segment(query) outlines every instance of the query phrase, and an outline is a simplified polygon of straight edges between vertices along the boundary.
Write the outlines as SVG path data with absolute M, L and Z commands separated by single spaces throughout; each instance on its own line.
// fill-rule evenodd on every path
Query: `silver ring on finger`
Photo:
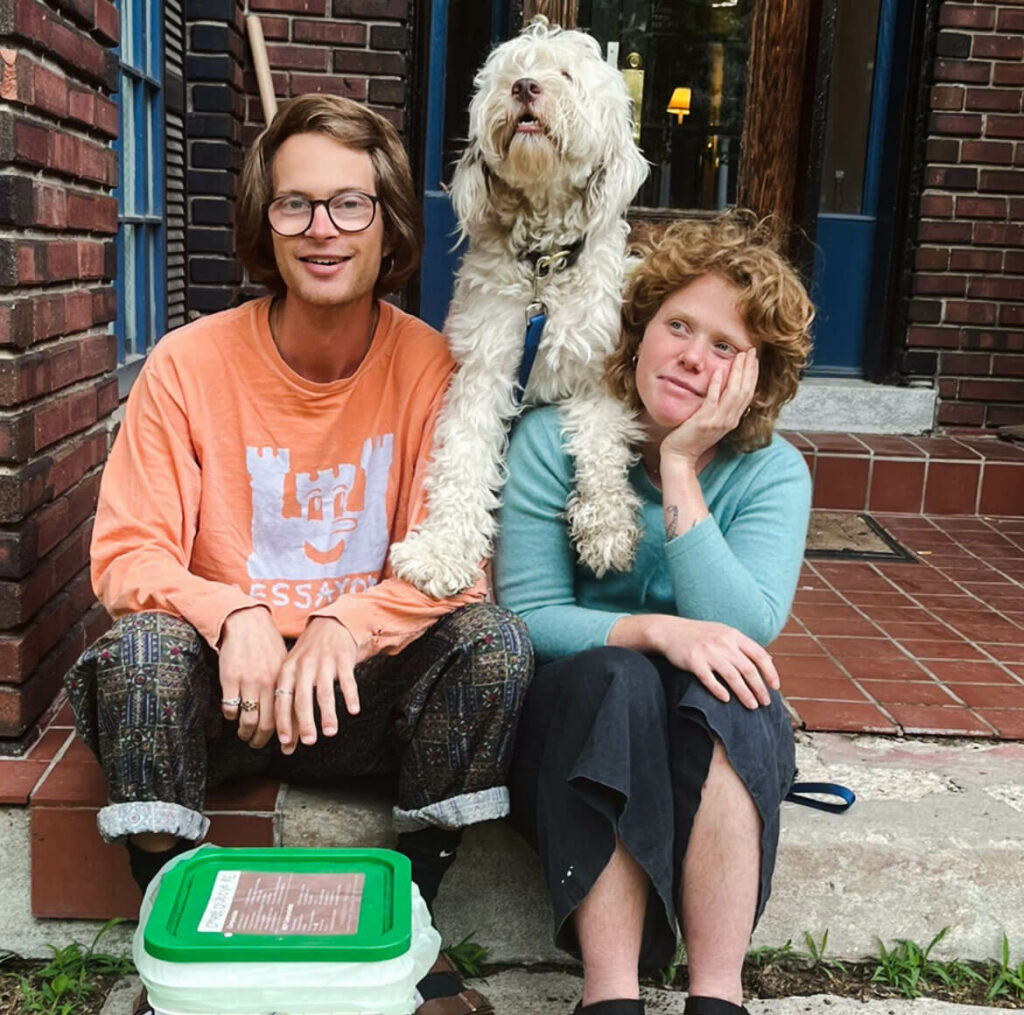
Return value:
M 294 692 L 290 690 L 282 688 L 277 688 L 274 692 L 275 697 L 294 697 Z
M 236 697 L 230 698 L 222 698 L 221 701 L 222 706 L 231 707 L 237 707 L 241 704 L 242 700 L 240 696 Z

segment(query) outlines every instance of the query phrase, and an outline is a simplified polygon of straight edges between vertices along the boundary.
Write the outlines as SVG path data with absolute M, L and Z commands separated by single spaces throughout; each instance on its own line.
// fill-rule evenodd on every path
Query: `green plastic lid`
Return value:
M 163 877 L 144 928 L 144 946 L 148 955 L 171 962 L 199 962 L 382 961 L 406 953 L 411 943 L 411 881 L 409 861 L 404 855 L 385 849 L 224 848 L 207 846 L 173 866 Z

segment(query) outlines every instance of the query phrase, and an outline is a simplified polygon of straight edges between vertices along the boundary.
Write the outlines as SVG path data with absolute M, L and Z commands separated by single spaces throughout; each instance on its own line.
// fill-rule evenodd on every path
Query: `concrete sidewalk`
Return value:
M 580 979 L 570 973 L 558 972 L 535 973 L 525 969 L 506 971 L 472 984 L 486 994 L 500 1015 L 570 1015 L 580 996 Z M 1008 1009 L 954 1004 L 926 999 L 863 1001 L 829 995 L 751 1001 L 745 1003 L 751 1015 L 887 1015 L 1003 1015 Z M 682 1015 L 686 996 L 680 992 L 645 988 L 643 994 L 649 1015 Z M 100 1015 L 130 1015 L 132 1002 L 138 991 L 138 980 L 132 977 L 119 984 L 110 995 Z

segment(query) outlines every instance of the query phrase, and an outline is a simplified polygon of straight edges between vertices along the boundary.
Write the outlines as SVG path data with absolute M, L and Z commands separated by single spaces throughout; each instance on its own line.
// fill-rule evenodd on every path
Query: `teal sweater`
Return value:
M 666 544 L 660 491 L 649 481 L 641 463 L 634 466 L 629 479 L 643 501 L 644 531 L 631 573 L 610 573 L 601 579 L 576 561 L 563 513 L 572 488 L 573 464 L 562 443 L 561 422 L 557 408 L 546 407 L 528 414 L 517 426 L 511 442 L 496 564 L 496 588 L 499 602 L 524 617 L 539 660 L 549 660 L 605 644 L 614 621 L 629 614 L 661 613 L 730 624 L 764 645 L 774 640 L 787 620 L 800 570 L 810 509 L 810 478 L 802 456 L 777 435 L 764 449 L 744 454 L 722 445 L 698 478 L 711 516 Z

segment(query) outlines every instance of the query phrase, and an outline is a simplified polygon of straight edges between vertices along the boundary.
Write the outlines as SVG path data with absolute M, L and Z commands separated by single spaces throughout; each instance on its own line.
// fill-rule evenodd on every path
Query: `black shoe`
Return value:
M 581 1001 L 577 1003 L 573 1015 L 645 1015 L 644 1001 L 636 999 L 614 999 L 592 1003 L 584 1007 Z
M 750 1015 L 745 1007 L 735 1005 L 722 999 L 696 996 L 687 996 L 686 1004 L 684 1010 L 684 1015 Z

